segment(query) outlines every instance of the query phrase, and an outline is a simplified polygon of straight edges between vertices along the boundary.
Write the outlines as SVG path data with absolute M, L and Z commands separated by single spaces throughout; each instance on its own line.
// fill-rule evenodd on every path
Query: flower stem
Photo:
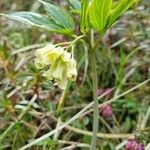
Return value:
M 93 90 L 93 95 L 94 107 L 93 122 L 93 134 L 91 144 L 91 150 L 96 150 L 96 147 L 97 135 L 99 123 L 98 120 L 99 111 L 98 106 L 98 98 L 97 94 L 98 84 L 97 72 L 96 57 L 96 50 L 94 50 L 96 49 L 92 50 L 90 54 L 91 64 L 92 74 Z
M 59 114 L 60 113 L 65 101 L 65 98 L 68 91 L 68 84 L 67 82 L 67 87 L 66 88 L 63 92 L 61 96 L 60 100 L 57 107 L 57 114 Z

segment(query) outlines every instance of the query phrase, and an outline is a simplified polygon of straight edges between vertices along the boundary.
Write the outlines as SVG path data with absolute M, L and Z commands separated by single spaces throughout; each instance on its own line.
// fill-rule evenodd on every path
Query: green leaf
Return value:
M 70 3 L 72 8 L 79 11 L 81 10 L 81 4 L 79 0 L 69 0 Z
M 88 31 L 89 23 L 88 7 L 89 1 L 87 0 L 81 0 L 81 15 L 80 28 L 82 33 L 86 33 Z
M 105 32 L 105 28 L 107 21 L 108 18 L 111 12 L 112 4 L 112 0 L 92 0 L 90 6 L 89 5 L 89 10 L 90 22 L 92 26 L 96 29 L 102 34 Z
M 108 27 L 112 26 L 121 15 L 131 6 L 136 2 L 138 1 L 136 0 L 121 0 L 119 1 L 115 3 L 114 2 L 114 6 L 111 12 L 111 15 L 110 15 Z
M 123 125 L 124 127 L 125 132 L 127 132 L 131 129 L 132 123 L 130 117 L 126 117 L 126 119 Z
M 44 2 L 40 0 L 39 0 L 44 6 L 44 7 L 48 14 L 55 23 L 60 26 L 66 29 L 70 30 L 70 32 L 72 32 L 74 28 L 74 23 L 72 18 L 69 14 L 69 13 L 62 9 L 50 3 Z
M 120 1 L 115 1 L 117 2 L 113 2 L 112 6 L 112 10 L 113 9 L 118 6 L 118 3 L 119 5 Z
M 60 26 L 55 23 L 54 22 L 54 21 L 49 19 L 48 17 L 44 16 L 41 15 L 33 12 L 13 12 L 15 13 L 7 14 L 0 14 L 1 15 L 7 17 L 11 19 L 16 20 L 23 23 L 37 27 L 48 30 L 53 32 L 62 33 L 68 32 L 66 31 L 65 31 L 63 27 Z

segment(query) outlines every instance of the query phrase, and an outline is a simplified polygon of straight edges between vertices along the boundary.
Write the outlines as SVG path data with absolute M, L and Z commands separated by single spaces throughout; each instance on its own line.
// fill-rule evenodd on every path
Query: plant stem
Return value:
M 66 94 L 68 90 L 68 86 L 63 92 L 61 96 L 60 100 L 57 107 L 57 113 L 58 115 L 61 111 L 63 105 L 64 105 Z M 68 85 L 68 84 L 67 83 L 67 85 Z
M 96 57 L 96 53 L 95 49 L 91 51 L 90 56 L 91 62 L 92 74 L 93 90 L 93 98 L 94 104 L 93 109 L 94 107 L 93 122 L 93 134 L 91 144 L 91 150 L 96 150 L 96 147 L 97 135 L 99 123 L 98 120 L 99 111 L 98 106 L 98 98 L 97 94 L 98 84 L 97 72 Z

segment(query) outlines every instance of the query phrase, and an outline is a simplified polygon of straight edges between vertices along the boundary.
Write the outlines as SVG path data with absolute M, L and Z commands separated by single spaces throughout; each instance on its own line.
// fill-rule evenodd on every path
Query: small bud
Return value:
M 62 35 L 58 35 L 56 34 L 52 36 L 52 40 L 54 43 L 58 43 L 63 41 L 63 36 Z
M 112 116 L 113 113 L 112 108 L 110 105 L 106 104 L 107 105 L 102 106 L 101 111 L 103 117 L 107 117 L 107 118 Z

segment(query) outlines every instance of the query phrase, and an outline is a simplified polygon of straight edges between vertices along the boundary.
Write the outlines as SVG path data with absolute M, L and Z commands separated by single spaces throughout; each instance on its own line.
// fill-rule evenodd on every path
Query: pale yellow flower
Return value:
M 57 79 L 62 80 L 65 73 L 66 65 L 61 59 L 62 58 L 58 58 L 55 62 L 56 63 L 52 64 L 48 70 L 49 71 L 44 72 L 43 76 L 45 76 L 47 78 L 51 80 L 53 79 Z
M 62 61 L 67 62 L 69 62 L 71 58 L 71 54 L 69 52 L 65 51 L 64 51 L 61 56 Z
M 35 66 L 39 69 L 41 69 L 47 66 L 48 65 L 53 64 L 58 57 L 62 54 L 63 50 L 63 48 L 58 47 L 57 49 L 54 45 L 50 44 L 48 45 L 43 48 L 36 50 L 35 55 L 36 57 L 35 62 Z
M 76 62 L 74 58 L 71 58 L 68 65 L 67 66 L 67 73 L 66 74 L 67 78 L 71 80 L 71 81 L 75 81 L 77 76 Z
M 54 85 L 56 85 L 60 87 L 58 88 L 65 89 L 66 89 L 68 81 L 67 78 L 62 79 L 64 80 L 57 80 L 56 78 Z
M 35 65 L 38 69 L 42 69 L 47 66 L 49 67 L 49 69 L 44 71 L 43 74 L 43 76 L 47 78 L 49 80 L 53 80 L 55 85 L 59 86 L 61 89 L 65 89 L 67 85 L 68 81 L 68 80 L 73 81 L 75 81 L 77 76 L 76 62 L 74 58 L 72 56 L 71 58 L 71 53 L 68 52 L 63 49 L 64 48 L 59 47 L 55 47 L 55 46 L 50 44 L 45 47 L 41 49 L 38 49 L 35 54 L 36 58 L 35 59 Z

